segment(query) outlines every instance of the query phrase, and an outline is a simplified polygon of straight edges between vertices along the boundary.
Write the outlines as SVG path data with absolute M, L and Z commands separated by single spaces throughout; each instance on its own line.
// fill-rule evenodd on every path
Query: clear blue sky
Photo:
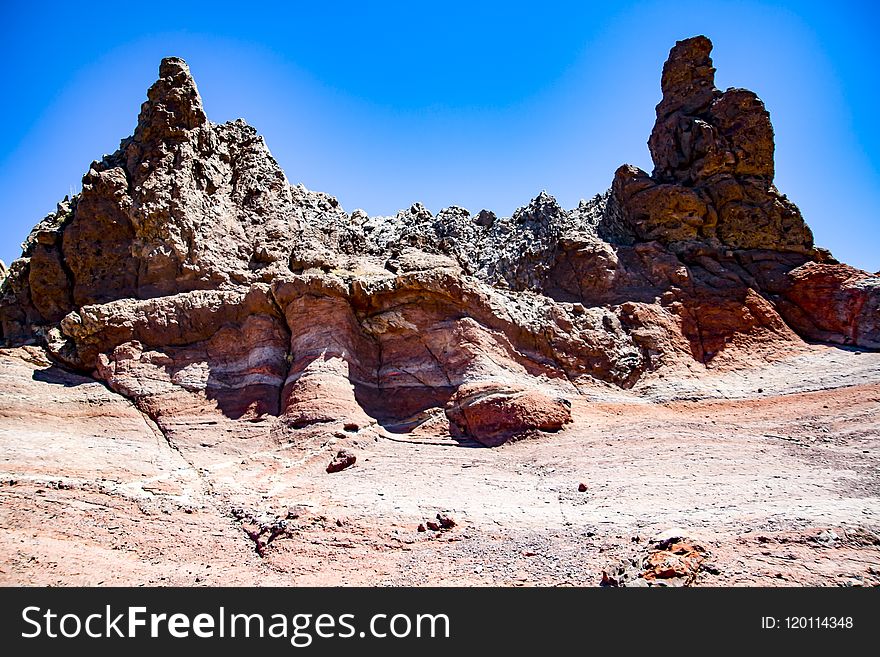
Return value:
M 178 55 L 190 62 L 210 118 L 217 122 L 243 117 L 261 132 L 291 181 L 334 194 L 348 211 L 360 207 L 372 214 L 390 214 L 420 199 L 433 212 L 451 204 L 508 214 L 545 188 L 567 207 L 608 187 L 615 169 L 624 162 L 652 169 L 646 141 L 653 123 L 662 64 L 675 40 L 702 33 L 714 40 L 718 87 L 744 86 L 757 92 L 770 110 L 777 137 L 777 186 L 800 206 L 818 241 L 843 260 L 874 272 L 880 268 L 880 65 L 880 11 L 873 2 L 662 2 L 349 3 L 234 3 L 136 2 L 110 3 L 3 3 L 0 14 L 4 101 L 0 106 L 0 257 L 9 263 L 29 229 L 66 194 L 77 189 L 91 161 L 117 149 L 119 140 L 132 132 L 141 103 L 163 56 Z

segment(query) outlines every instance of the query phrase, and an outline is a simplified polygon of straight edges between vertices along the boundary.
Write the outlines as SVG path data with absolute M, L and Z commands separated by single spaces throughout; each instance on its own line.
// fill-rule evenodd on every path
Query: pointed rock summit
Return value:
M 671 50 L 662 72 L 661 87 L 663 97 L 657 108 L 657 118 L 664 118 L 674 111 L 693 112 L 706 108 L 716 95 L 714 80 L 716 70 L 713 65 L 710 55 L 713 47 L 711 41 L 706 37 L 701 35 L 677 42 Z
M 810 254 L 813 247 L 813 237 L 796 206 L 774 187 L 774 135 L 769 115 L 760 99 L 751 91 L 740 89 L 717 90 L 714 85 L 714 70 L 710 56 L 712 45 L 707 37 L 699 36 L 676 43 L 665 65 L 661 84 L 663 99 L 657 107 L 657 118 L 648 143 L 655 167 L 652 176 L 630 165 L 619 169 L 615 177 L 614 190 L 634 236 L 639 239 L 657 240 L 683 248 L 685 242 L 699 240 L 736 249 L 761 249 Z
M 148 90 L 148 100 L 143 103 L 134 137 L 138 141 L 144 141 L 181 138 L 189 131 L 207 124 L 207 119 L 197 87 L 187 64 L 182 58 L 169 57 L 162 59 L 159 70 L 159 78 Z
M 418 202 L 388 218 L 344 211 L 334 197 L 290 184 L 257 132 L 242 121 L 210 123 L 187 64 L 177 57 L 162 60 L 158 80 L 150 87 L 134 133 L 116 152 L 89 166 L 81 191 L 36 226 L 0 284 L 0 337 L 8 345 L 40 343 L 58 363 L 102 380 L 183 441 L 200 444 L 197 432 L 220 416 L 237 423 L 229 435 L 258 437 L 252 449 L 294 440 L 296 432 L 314 425 L 351 430 L 379 423 L 390 430 L 449 434 L 488 445 L 559 430 L 572 421 L 572 400 L 597 387 L 634 388 L 643 378 L 701 367 L 737 367 L 756 358 L 774 360 L 806 348 L 804 339 L 880 349 L 880 279 L 837 262 L 816 246 L 798 208 L 773 186 L 773 131 L 766 108 L 753 92 L 715 89 L 710 40 L 699 36 L 676 43 L 664 67 L 656 122 L 648 141 L 655 167 L 651 174 L 626 164 L 616 171 L 611 188 L 567 211 L 545 191 L 507 218 L 454 206 L 433 213 Z M 241 444 L 223 446 L 238 454 Z
M 649 141 L 649 146 L 655 165 L 653 176 L 660 181 L 694 185 L 718 175 L 760 177 L 768 184 L 772 184 L 774 173 L 774 135 L 769 115 L 762 102 L 752 91 L 731 88 L 723 93 L 714 87 L 714 69 L 710 55 L 712 44 L 706 37 L 701 36 L 678 42 L 672 50 L 665 66 L 662 82 L 663 99 L 657 107 L 657 119 Z

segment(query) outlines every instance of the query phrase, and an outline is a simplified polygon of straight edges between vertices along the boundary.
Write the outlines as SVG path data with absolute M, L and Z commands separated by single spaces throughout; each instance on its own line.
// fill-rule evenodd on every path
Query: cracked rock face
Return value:
M 220 125 L 209 121 L 186 62 L 166 58 L 140 112 L 137 127 L 115 153 L 91 164 L 79 195 L 65 200 L 27 236 L 21 258 L 0 269 L 0 337 L 9 345 L 40 343 L 65 367 L 92 375 L 130 398 L 165 430 L 207 423 L 218 413 L 236 422 L 241 440 L 259 431 L 288 439 L 313 425 L 380 426 L 397 433 L 424 428 L 489 445 L 562 428 L 572 421 L 570 400 L 597 387 L 630 388 L 667 368 L 722 367 L 792 351 L 806 339 L 870 348 L 880 348 L 880 282 L 877 277 L 838 263 L 814 242 L 800 212 L 773 184 L 773 132 L 768 113 L 756 95 L 743 89 L 716 90 L 709 39 L 697 37 L 676 43 L 663 70 L 657 120 L 648 142 L 655 166 L 652 175 L 626 164 L 615 173 L 611 189 L 566 211 L 545 191 L 507 218 L 454 206 L 433 214 L 418 202 L 389 218 L 344 211 L 333 197 L 290 184 L 257 132 L 241 120 Z

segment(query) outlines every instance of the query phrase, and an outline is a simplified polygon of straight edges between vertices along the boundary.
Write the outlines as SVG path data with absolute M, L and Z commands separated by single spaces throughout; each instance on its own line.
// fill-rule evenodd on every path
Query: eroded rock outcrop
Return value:
M 703 36 L 676 43 L 664 67 L 661 83 L 663 98 L 657 107 L 657 119 L 648 143 L 655 166 L 652 177 L 632 167 L 623 167 L 616 172 L 614 189 L 625 208 L 636 237 L 672 243 L 693 239 L 717 240 L 731 249 L 764 249 L 809 253 L 813 246 L 813 238 L 798 209 L 773 187 L 774 167 L 774 137 L 769 115 L 762 102 L 753 92 L 743 89 L 729 89 L 723 92 L 715 88 L 710 41 Z
M 256 132 L 241 120 L 221 125 L 209 122 L 188 66 L 177 57 L 163 60 L 133 134 L 85 174 L 81 193 L 64 201 L 30 233 L 20 259 L 0 269 L 0 329 L 6 344 L 43 343 L 59 363 L 98 378 L 137 403 L 165 430 L 198 425 L 217 413 L 237 422 L 242 437 L 260 431 L 289 438 L 303 427 L 340 423 L 355 431 L 375 423 L 400 432 L 445 417 L 445 432 L 492 446 L 539 432 L 558 431 L 572 420 L 570 400 L 595 386 L 631 388 L 648 373 L 679 367 L 722 366 L 755 356 L 772 357 L 798 347 L 803 338 L 873 348 L 880 346 L 880 283 L 876 277 L 838 263 L 817 247 L 797 208 L 773 187 L 773 131 L 766 108 L 752 91 L 715 89 L 709 39 L 698 37 L 675 44 L 663 71 L 661 100 L 649 145 L 655 166 L 652 175 L 627 165 L 617 170 L 611 189 L 567 211 L 544 191 L 508 218 L 453 206 L 434 214 L 418 203 L 390 218 L 345 212 L 333 197 L 290 184 Z
M 648 143 L 655 166 L 652 176 L 629 165 L 617 170 L 612 189 L 629 233 L 634 241 L 658 241 L 686 265 L 698 286 L 687 295 L 691 299 L 704 295 L 743 298 L 743 289 L 762 295 L 789 326 L 806 339 L 868 347 L 876 347 L 876 305 L 880 291 L 873 276 L 838 263 L 825 250 L 814 247 L 812 234 L 796 206 L 774 187 L 774 139 L 769 114 L 755 93 L 742 89 L 716 90 L 709 39 L 699 36 L 676 43 L 664 67 L 661 85 L 664 96 L 657 107 L 657 120 Z

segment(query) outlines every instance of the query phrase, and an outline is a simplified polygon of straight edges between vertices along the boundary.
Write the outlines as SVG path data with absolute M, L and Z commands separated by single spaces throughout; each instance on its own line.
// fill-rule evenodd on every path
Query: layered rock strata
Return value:
M 754 93 L 740 89 L 716 90 L 708 38 L 697 37 L 677 43 L 663 69 L 661 99 L 649 144 L 655 167 L 651 175 L 627 164 L 616 171 L 610 190 L 566 211 L 545 192 L 507 218 L 452 206 L 434 215 L 418 203 L 390 218 L 343 211 L 334 197 L 290 184 L 257 132 L 240 120 L 220 125 L 209 122 L 187 64 L 177 58 L 164 59 L 133 133 L 115 153 L 91 164 L 80 194 L 65 200 L 33 229 L 8 271 L 0 264 L 0 336 L 7 345 L 42 343 L 59 364 L 101 380 L 132 399 L 164 428 L 220 413 L 240 425 L 242 436 L 267 421 L 273 435 L 289 437 L 302 428 L 329 422 L 356 430 L 374 424 L 402 433 L 423 426 L 491 446 L 541 432 L 561 430 L 571 420 L 570 399 L 596 386 L 631 387 L 666 368 L 713 367 L 785 353 L 810 340 L 864 348 L 880 348 L 880 278 L 839 263 L 815 244 L 798 208 L 774 187 L 774 134 L 766 108 Z

